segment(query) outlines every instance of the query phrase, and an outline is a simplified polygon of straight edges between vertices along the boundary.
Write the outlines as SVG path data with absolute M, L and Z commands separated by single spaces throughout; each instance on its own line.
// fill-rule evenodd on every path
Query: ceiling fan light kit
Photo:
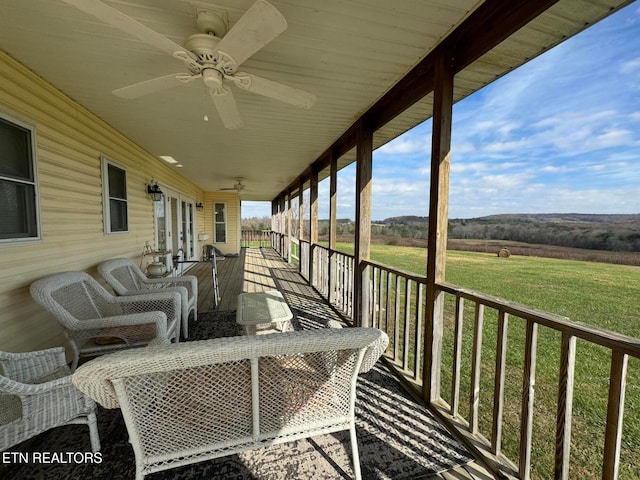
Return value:
M 114 90 L 114 94 L 123 98 L 131 99 L 173 88 L 201 78 L 226 129 L 241 128 L 243 124 L 233 93 L 226 83 L 249 92 L 302 108 L 311 108 L 317 99 L 313 93 L 248 73 L 236 72 L 239 66 L 287 29 L 287 22 L 280 12 L 265 0 L 257 0 L 228 31 L 222 13 L 198 9 L 196 23 L 200 32 L 188 37 L 183 47 L 99 0 L 63 0 L 67 3 L 171 55 L 182 62 L 188 71 L 158 77 Z

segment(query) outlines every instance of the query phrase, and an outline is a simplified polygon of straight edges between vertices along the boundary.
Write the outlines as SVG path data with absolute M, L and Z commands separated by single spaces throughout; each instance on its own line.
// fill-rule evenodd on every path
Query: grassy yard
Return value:
M 495 254 L 449 251 L 447 258 L 446 280 L 451 283 L 501 297 L 543 310 L 569 317 L 573 321 L 597 326 L 640 338 L 640 267 L 535 257 L 514 256 L 499 259 Z M 577 346 L 577 357 L 572 438 L 571 478 L 600 478 L 610 361 L 610 352 L 580 341 Z M 534 478 L 553 478 L 556 402 L 558 379 L 560 334 L 540 326 L 538 341 L 532 465 Z M 524 321 L 512 317 L 509 322 L 503 440 L 503 448 L 506 455 L 515 460 L 518 455 L 524 340 Z M 630 359 L 627 383 L 624 431 L 620 475 L 620 479 L 640 479 L 640 362 Z M 494 365 L 496 346 L 496 315 L 487 310 L 483 331 L 480 429 L 490 439 Z M 422 248 L 371 245 L 372 260 L 424 276 L 426 262 L 426 250 Z M 465 313 L 461 414 L 467 417 L 471 362 L 471 343 L 473 332 L 473 310 L 470 305 Z M 453 299 L 448 297 L 445 309 L 445 325 L 443 379 L 443 397 L 448 401 L 451 377 L 449 369 L 452 357 Z M 337 249 L 349 253 L 354 249 L 351 244 L 339 244 Z

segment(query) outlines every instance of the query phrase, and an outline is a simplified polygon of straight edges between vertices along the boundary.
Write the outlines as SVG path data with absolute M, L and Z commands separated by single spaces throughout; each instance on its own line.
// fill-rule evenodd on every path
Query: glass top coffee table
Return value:
M 238 295 L 238 305 L 236 317 L 236 322 L 243 327 L 245 335 L 252 335 L 268 333 L 281 332 L 290 327 L 290 321 L 294 316 L 280 292 L 276 290 L 270 291 L 245 293 Z

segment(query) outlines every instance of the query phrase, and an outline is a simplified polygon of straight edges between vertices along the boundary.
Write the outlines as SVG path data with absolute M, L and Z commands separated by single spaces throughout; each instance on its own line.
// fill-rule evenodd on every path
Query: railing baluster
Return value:
M 402 276 L 396 276 L 395 306 L 394 331 L 394 360 L 398 361 L 399 357 L 399 339 L 400 335 L 399 333 L 400 329 L 401 293 L 401 284 Z
M 477 303 L 475 310 L 474 335 L 473 340 L 472 368 L 471 377 L 470 399 L 469 428 L 471 433 L 476 434 L 478 431 L 478 420 L 479 398 L 480 383 L 481 363 L 481 357 L 482 335 L 484 315 L 484 305 Z
M 354 300 L 352 292 L 353 290 L 353 269 L 354 265 L 349 259 L 347 263 L 348 268 L 347 269 L 347 311 L 349 316 L 352 317 L 353 307 L 353 300 Z M 353 318 L 351 319 L 355 322 L 358 320 Z
M 392 277 L 392 273 L 389 271 L 387 271 L 386 282 L 386 293 L 385 306 L 384 327 L 384 331 L 388 333 L 389 321 L 389 316 L 390 300 L 391 288 L 390 288 Z
M 344 310 L 347 315 L 349 315 L 350 308 L 349 293 L 350 289 L 351 277 L 350 272 L 351 272 L 349 259 L 345 257 L 344 272 Z
M 460 381 L 461 358 L 462 348 L 462 337 L 464 310 L 464 298 L 456 295 L 455 316 L 454 336 L 453 353 L 452 378 L 451 389 L 451 414 L 454 418 L 458 416 L 459 403 Z
M 618 476 L 622 433 L 624 404 L 628 358 L 629 356 L 613 349 L 611 360 L 610 379 L 605 436 L 604 461 L 603 464 L 603 480 L 615 480 Z
M 554 480 L 568 480 L 569 476 L 569 468 L 571 435 L 572 413 L 574 382 L 576 347 L 576 337 L 575 337 L 563 331 L 561 343 L 561 358 L 559 378 L 558 403 L 556 435 L 555 469 L 554 474 Z
M 372 327 L 377 327 L 376 320 L 376 312 L 379 307 L 378 300 L 378 295 L 380 286 L 379 283 L 379 275 L 380 269 L 377 267 L 373 267 L 371 272 L 372 278 L 372 294 L 370 298 L 370 313 L 371 323 L 370 323 Z
M 421 283 L 416 283 L 416 303 L 415 309 L 416 327 L 413 347 L 414 357 L 414 373 L 413 377 L 415 381 L 421 378 L 422 362 L 420 361 L 421 357 L 420 353 L 422 344 L 423 307 L 424 296 L 423 293 L 425 285 Z
M 498 316 L 498 326 L 496 352 L 496 358 L 494 384 L 494 395 L 493 416 L 492 435 L 491 439 L 492 443 L 492 451 L 497 455 L 501 454 L 502 438 L 502 425 L 504 401 L 505 368 L 506 360 L 507 343 L 508 315 L 502 310 L 500 310 Z
M 411 299 L 410 301 L 411 293 L 411 281 L 408 279 L 406 279 L 405 288 L 405 307 L 404 316 L 403 339 L 403 350 L 402 354 L 403 358 L 403 368 L 405 371 L 408 369 L 409 355 L 408 357 L 409 345 L 409 331 L 410 321 Z
M 383 301 L 383 280 L 382 269 L 378 269 L 378 285 L 379 283 L 377 303 L 378 307 L 378 311 L 377 328 L 381 328 L 382 324 L 383 304 L 382 299 Z
M 531 320 L 527 320 L 523 380 L 523 390 L 520 433 L 521 437 L 520 444 L 519 467 L 519 472 L 521 480 L 528 480 L 530 477 L 533 419 L 535 376 L 537 344 L 537 334 L 538 324 Z

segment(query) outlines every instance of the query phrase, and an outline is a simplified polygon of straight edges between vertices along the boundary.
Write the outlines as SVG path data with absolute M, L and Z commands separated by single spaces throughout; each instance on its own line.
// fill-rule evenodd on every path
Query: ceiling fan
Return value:
M 233 187 L 220 188 L 219 190 L 222 191 L 234 190 L 238 192 L 239 193 L 243 191 L 246 187 L 242 182 L 243 178 L 241 177 L 237 177 L 237 183 L 233 185 Z
M 99 0 L 62 0 L 67 3 L 171 55 L 184 63 L 188 72 L 181 72 L 152 79 L 114 90 L 114 94 L 124 98 L 135 98 L 182 85 L 201 78 L 226 129 L 241 128 L 243 123 L 233 93 L 227 85 L 232 84 L 241 89 L 303 108 L 311 108 L 317 97 L 312 93 L 248 73 L 238 72 L 237 67 L 287 29 L 287 22 L 280 12 L 265 0 L 257 0 L 225 35 L 225 22 L 219 13 L 198 10 L 197 25 L 202 33 L 193 34 L 186 39 L 184 47 Z

